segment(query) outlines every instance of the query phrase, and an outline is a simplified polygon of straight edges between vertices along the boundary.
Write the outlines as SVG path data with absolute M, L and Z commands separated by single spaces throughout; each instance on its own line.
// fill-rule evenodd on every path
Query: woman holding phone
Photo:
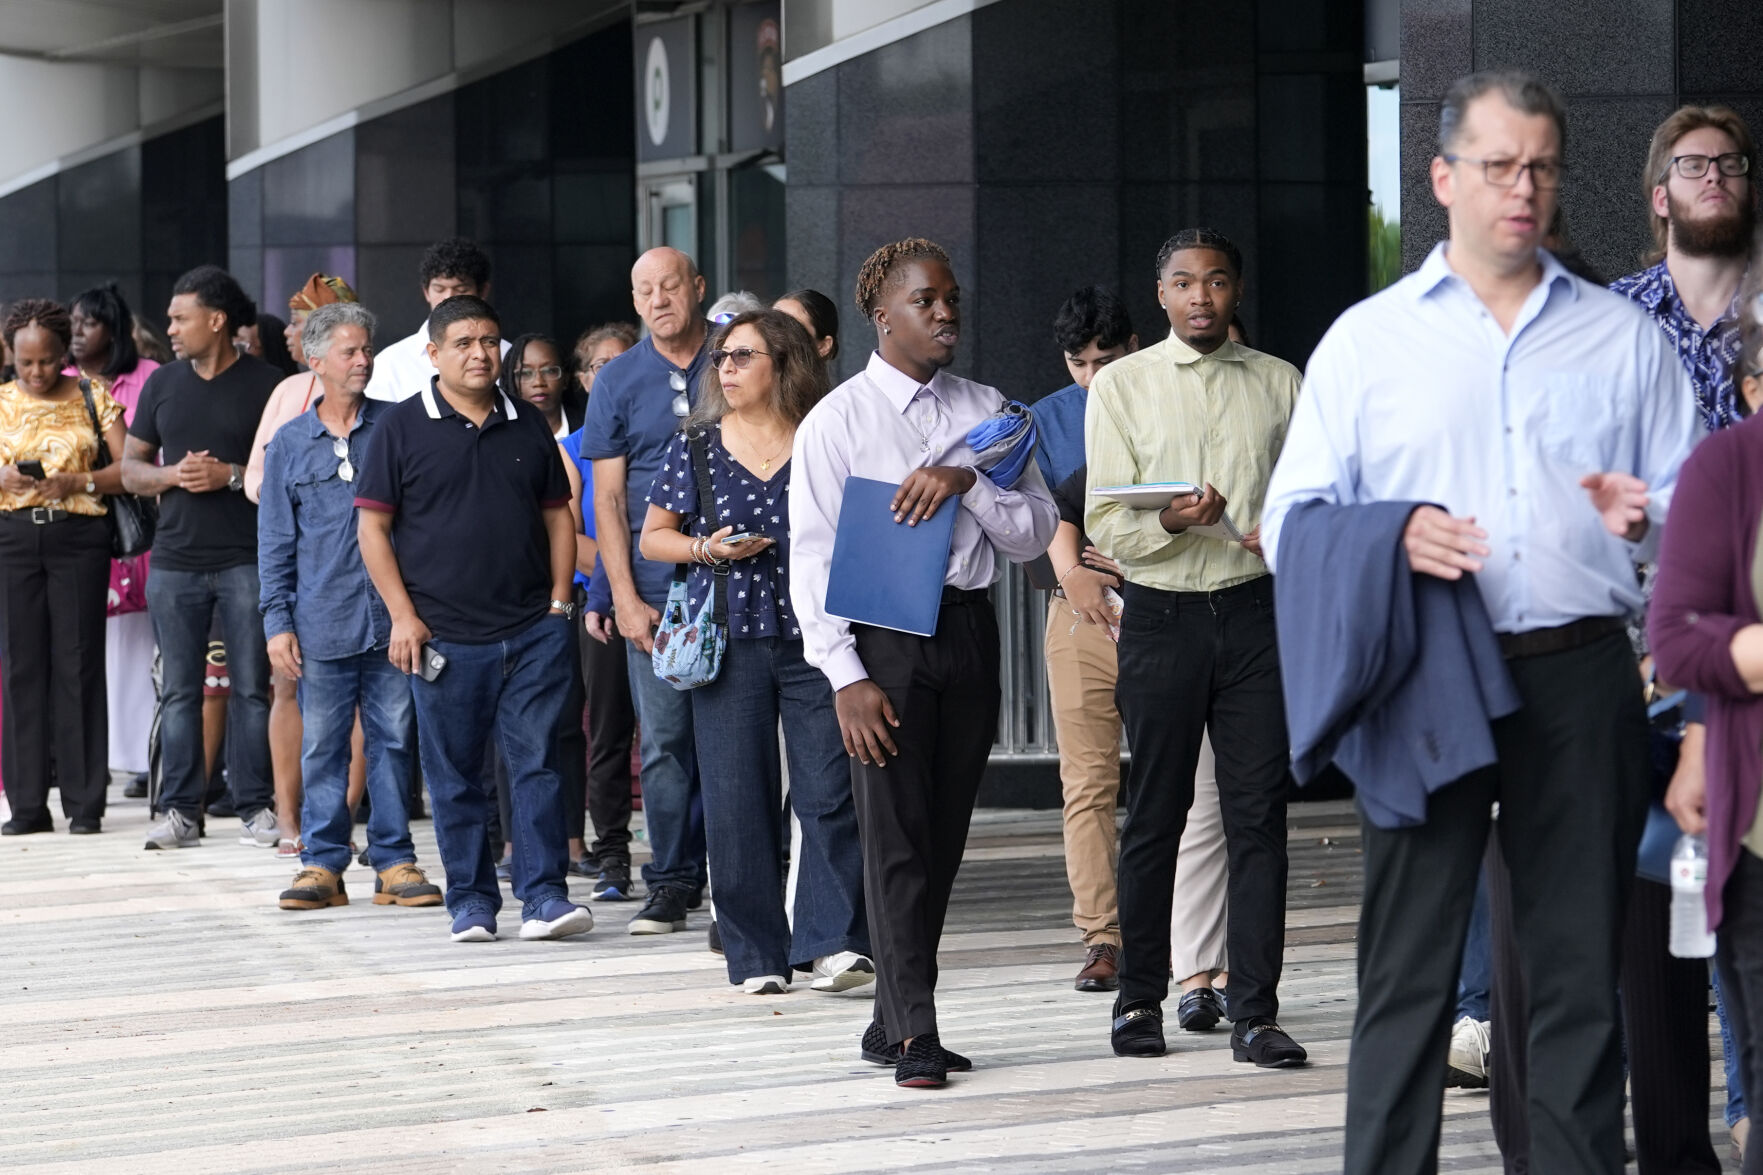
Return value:
M 105 496 L 121 492 L 119 459 L 124 441 L 123 409 L 100 388 L 92 388 L 89 411 L 79 376 L 64 373 L 73 330 L 67 309 L 43 298 L 15 302 L 0 328 L 14 356 L 17 378 L 0 386 L 0 642 L 5 707 L 0 719 L 0 751 L 13 817 L 0 828 L 4 836 L 54 831 L 48 801 L 52 766 L 71 833 L 100 832 L 108 781 L 108 726 L 105 660 L 105 627 L 110 555 Z M 101 429 L 114 463 L 96 469 Z
M 688 613 L 694 615 L 710 596 L 717 571 L 725 573 L 728 641 L 718 677 L 691 694 L 716 910 L 730 980 L 749 994 L 781 994 L 789 990 L 792 968 L 812 972 L 814 990 L 842 991 L 874 981 L 862 887 L 862 864 L 848 765 L 829 684 L 804 658 L 801 633 L 790 604 L 787 578 L 790 457 L 796 426 L 827 390 L 826 371 L 805 329 L 782 311 L 762 310 L 736 315 L 713 342 L 698 406 L 670 445 L 651 493 L 639 550 L 647 560 L 690 565 Z M 787 846 L 777 728 L 781 718 L 789 761 L 790 801 L 803 829 L 793 931 L 784 907 L 782 877 Z M 692 442 L 699 435 L 712 501 L 701 503 Z

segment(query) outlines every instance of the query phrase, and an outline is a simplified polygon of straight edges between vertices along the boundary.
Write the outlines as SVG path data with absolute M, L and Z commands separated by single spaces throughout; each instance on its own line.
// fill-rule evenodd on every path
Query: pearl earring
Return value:
M 891 334 L 891 327 L 884 325 L 883 330 L 885 334 Z

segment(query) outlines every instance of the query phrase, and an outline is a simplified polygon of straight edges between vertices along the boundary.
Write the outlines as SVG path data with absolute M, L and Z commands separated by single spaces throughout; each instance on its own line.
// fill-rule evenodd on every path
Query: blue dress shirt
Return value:
M 1074 383 L 1042 398 L 1031 406 L 1039 434 L 1035 457 L 1048 488 L 1058 486 L 1085 464 L 1085 411 L 1088 393 L 1081 385 Z
M 1655 552 L 1679 466 L 1702 434 L 1689 381 L 1661 332 L 1631 301 L 1571 276 L 1550 254 L 1540 253 L 1543 275 L 1506 334 L 1449 263 L 1441 243 L 1417 272 L 1343 313 L 1314 352 L 1263 514 L 1263 548 L 1277 574 L 1280 526 L 1289 510 L 1307 500 L 1349 505 L 1401 499 L 1436 502 L 1486 529 L 1491 552 L 1476 579 L 1496 631 L 1510 633 L 1562 625 L 1585 617 L 1627 615 L 1642 605 L 1634 567 Z M 1648 533 L 1638 545 L 1609 534 L 1578 480 L 1593 472 L 1628 472 L 1649 484 Z

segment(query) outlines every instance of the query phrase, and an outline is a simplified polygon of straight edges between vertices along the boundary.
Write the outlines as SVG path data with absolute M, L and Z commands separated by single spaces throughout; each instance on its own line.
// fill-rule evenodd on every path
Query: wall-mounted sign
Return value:
M 778 0 L 762 0 L 732 8 L 729 19 L 729 78 L 730 146 L 734 151 L 765 148 L 781 150 L 784 142 L 784 98 L 781 73 L 781 44 L 780 5 Z
M 645 161 L 679 158 L 697 154 L 695 18 L 685 18 L 633 26 L 634 61 L 637 65 L 636 85 L 638 160 Z

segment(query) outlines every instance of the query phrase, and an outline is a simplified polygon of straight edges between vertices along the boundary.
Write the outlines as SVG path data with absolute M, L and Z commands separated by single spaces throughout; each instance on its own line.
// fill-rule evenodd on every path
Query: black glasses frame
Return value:
M 1443 157 L 1449 163 L 1464 163 L 1478 165 L 1481 169 L 1485 180 L 1490 186 L 1502 188 L 1514 187 L 1526 171 L 1530 172 L 1533 185 L 1538 190 L 1558 190 L 1567 169 L 1562 161 L 1546 159 L 1521 163 L 1517 160 L 1504 158 L 1481 159 L 1447 153 Z M 1494 169 L 1508 166 L 1517 167 L 1510 179 L 1503 181 L 1494 178 Z

